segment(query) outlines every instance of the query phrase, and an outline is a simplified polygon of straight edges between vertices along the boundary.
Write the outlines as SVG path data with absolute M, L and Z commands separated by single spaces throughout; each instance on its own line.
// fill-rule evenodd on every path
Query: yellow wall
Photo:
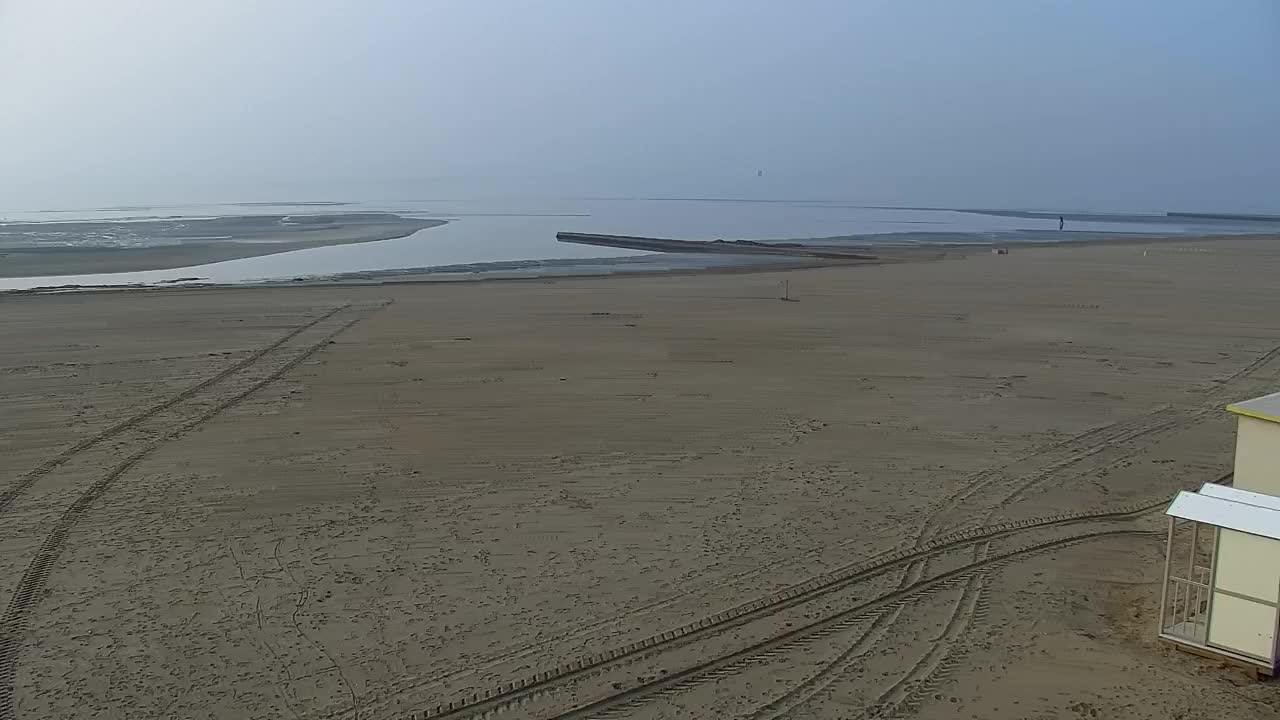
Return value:
M 1280 424 L 1245 416 L 1239 416 L 1233 485 L 1238 488 L 1280 497 Z
M 1215 570 L 1214 595 L 1208 635 L 1209 644 L 1255 657 L 1274 658 L 1277 624 L 1276 603 L 1280 603 L 1280 541 L 1222 528 L 1219 533 Z M 1271 604 L 1256 602 L 1219 591 L 1225 591 L 1266 601 Z
M 1208 636 L 1208 645 L 1263 660 L 1272 659 L 1274 654 L 1276 614 L 1275 609 L 1228 595 L 1215 592 Z
M 1275 603 L 1280 601 L 1280 541 L 1222 528 L 1219 532 L 1217 556 L 1215 567 L 1215 588 Z

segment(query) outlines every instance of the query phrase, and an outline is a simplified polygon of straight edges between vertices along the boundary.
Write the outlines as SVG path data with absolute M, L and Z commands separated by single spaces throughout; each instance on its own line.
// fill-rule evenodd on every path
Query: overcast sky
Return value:
M 389 0 L 0 0 L 0 208 L 189 200 L 399 196 L 534 192 L 610 196 L 633 194 L 831 198 L 890 203 L 1110 209 L 1280 209 L 1280 4 L 1273 0 L 1185 1 L 1180 0 L 855 2 L 851 0 L 550 0 L 546 2 Z

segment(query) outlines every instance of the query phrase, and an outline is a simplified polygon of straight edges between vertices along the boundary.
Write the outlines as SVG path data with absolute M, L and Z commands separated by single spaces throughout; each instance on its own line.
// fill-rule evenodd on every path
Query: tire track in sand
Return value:
M 1169 406 L 1161 405 L 1142 415 L 1093 427 L 1034 451 L 1003 465 L 981 469 L 968 474 L 959 487 L 927 509 L 909 542 L 911 548 L 919 549 L 944 531 L 946 514 L 953 512 L 968 498 L 995 482 L 1024 477 L 1026 472 L 1045 472 L 1071 465 L 1094 454 L 1120 437 L 1128 439 L 1145 434 L 1149 427 L 1163 418 L 1170 410 Z M 557 641 L 578 636 L 626 617 L 665 607 L 689 596 L 693 592 L 682 592 L 583 627 L 564 636 L 526 645 L 485 659 L 477 666 L 432 678 L 432 683 L 475 673 L 508 661 L 520 658 Z M 842 541 L 764 564 L 730 576 L 710 585 L 699 588 L 697 592 L 704 592 L 764 573 L 776 567 L 815 555 L 825 550 L 853 545 L 857 541 Z M 398 688 L 379 701 L 379 706 L 386 710 L 397 695 L 429 683 L 422 682 Z M 924 566 L 912 564 L 904 576 L 903 583 L 915 582 L 925 570 Z M 888 629 L 882 625 L 895 619 L 897 610 L 887 610 L 885 614 L 895 617 L 879 620 L 871 631 L 875 636 Z M 334 717 L 349 718 L 349 713 L 338 712 Z M 1015 471 L 1023 467 L 1032 468 L 1022 472 Z M 888 551 L 877 557 L 890 555 L 893 551 Z M 854 644 L 863 644 L 859 638 Z
M 49 575 L 64 550 L 68 536 L 80 519 L 117 479 L 167 442 L 191 431 L 275 381 L 326 346 L 331 339 L 391 302 L 359 307 L 341 306 L 302 326 L 236 365 L 157 405 L 80 444 L 85 447 L 56 457 L 37 479 L 83 450 L 126 429 L 159 419 L 160 432 L 122 459 L 88 486 L 57 519 L 24 572 L 6 610 L 0 618 L 0 720 L 16 720 L 16 682 L 17 657 L 25 638 L 32 613 L 44 592 Z M 295 347 L 289 344 L 300 337 L 308 341 Z M 170 410 L 175 417 L 164 417 Z
M 20 494 L 50 472 L 62 465 L 79 453 L 136 426 L 251 365 L 305 331 L 350 307 L 349 303 L 329 310 L 316 318 L 295 328 L 275 341 L 255 351 L 248 356 L 185 390 L 68 447 L 19 478 L 0 492 L 0 512 L 4 512 Z
M 973 575 L 950 614 L 946 628 L 924 656 L 892 686 L 884 690 L 870 709 L 870 717 L 890 717 L 915 706 L 919 695 L 946 677 L 956 660 L 953 650 L 974 620 L 985 616 L 987 572 Z M 1221 404 L 1229 401 L 1231 385 L 1250 376 L 1280 357 L 1280 346 L 1275 346 L 1229 375 L 1214 382 L 1204 403 L 1178 418 L 1163 420 L 1158 419 L 1168 408 L 1162 408 L 1137 418 L 1135 431 L 1104 439 L 1102 443 L 1096 443 L 1082 454 L 1044 472 L 1031 475 L 989 509 L 977 525 L 984 526 L 999 509 L 1018 500 L 1047 481 L 1055 470 L 1071 465 L 1101 451 L 1106 443 L 1130 441 L 1168 429 L 1189 426 L 1211 413 L 1219 410 Z M 1231 479 L 1231 473 L 1212 481 L 1221 485 Z M 1137 453 L 1130 453 L 1113 460 L 1112 465 Z M 978 551 L 984 557 L 990 545 L 983 544 Z M 1104 427 L 1108 431 L 1125 423 Z
M 1158 536 L 1160 532 L 1138 529 L 1113 529 L 1096 531 L 1020 547 L 953 569 L 870 599 L 828 618 L 820 619 L 734 653 L 717 657 L 685 670 L 619 692 L 581 707 L 550 716 L 546 720 L 592 720 L 611 717 L 609 709 L 620 703 L 629 704 L 633 697 L 640 695 L 652 695 L 668 687 L 705 682 L 726 670 L 735 670 L 795 638 L 821 631 L 827 627 L 852 617 L 924 594 L 966 583 L 975 574 L 986 568 L 1022 560 L 1033 555 L 1099 539 L 1123 536 Z M 491 707 L 471 709 L 465 703 L 451 712 L 446 705 L 440 712 L 430 712 L 424 715 L 411 714 L 408 720 L 428 720 L 443 715 L 459 717 L 481 715 L 488 718 L 495 709 Z
M 556 693 L 578 681 L 708 638 L 825 595 L 851 587 L 894 568 L 912 565 L 915 560 L 938 556 L 999 537 L 1018 535 L 1052 526 L 1130 520 L 1165 506 L 1170 498 L 1163 496 L 1160 500 L 1097 512 L 1073 513 L 999 525 L 984 531 L 972 531 L 938 538 L 917 549 L 899 551 L 861 565 L 850 566 L 725 611 L 636 642 L 565 662 L 556 669 L 527 675 L 408 716 L 414 720 L 490 716 L 513 710 L 522 710 L 529 701 Z M 610 696 L 562 713 L 557 718 L 592 717 L 620 703 L 630 705 L 633 701 L 686 681 L 701 682 L 708 672 L 738 667 L 780 646 L 844 623 L 848 620 L 887 608 L 894 602 L 917 594 L 921 589 L 938 587 L 943 581 L 956 580 L 1012 558 L 1097 537 L 1152 533 L 1144 530 L 1122 529 L 1095 531 L 1024 547 L 927 578 L 917 578 L 870 601 L 813 621 L 728 655 L 718 655 L 681 672 L 647 681 L 629 678 Z
M 1059 462 L 1026 476 L 985 512 L 976 525 L 984 527 L 996 512 L 1049 481 L 1057 470 L 1069 467 L 1106 450 L 1109 446 L 1132 441 L 1168 430 L 1191 426 L 1229 401 L 1231 385 L 1250 376 L 1280 357 L 1280 345 L 1261 354 L 1252 361 L 1225 377 L 1215 381 L 1206 393 L 1206 400 L 1194 408 L 1179 413 L 1166 406 L 1129 420 L 1107 425 L 1072 439 L 1078 440 L 1093 436 L 1101 438 Z M 957 660 L 954 650 L 973 623 L 986 615 L 987 591 L 990 569 L 971 576 L 951 611 L 944 631 L 933 643 L 928 651 L 897 681 L 884 690 L 868 709 L 868 717 L 896 717 L 905 710 L 914 709 L 921 694 L 947 677 Z M 963 488 L 948 500 L 962 501 L 992 482 L 988 480 Z M 990 543 L 982 543 L 975 550 L 975 560 L 985 559 Z M 1136 454 L 1132 452 L 1124 454 L 1103 466 L 1109 467 Z M 1229 473 L 1213 481 L 1220 484 L 1232 478 Z M 970 526 L 963 524 L 958 528 L 963 530 Z
M 1227 385 L 1250 375 L 1280 356 L 1278 346 L 1221 381 L 1206 403 L 1183 411 L 1163 405 L 1139 416 L 1097 427 L 1055 444 L 1006 467 L 980 471 L 928 511 L 922 524 L 916 529 L 916 551 L 940 531 L 945 515 L 988 486 L 1012 484 L 1011 494 L 1016 497 L 1061 472 L 1118 446 L 1188 426 L 1217 408 L 1212 405 L 1228 390 Z M 962 591 L 951 610 L 943 633 L 935 638 L 928 651 L 892 684 L 882 690 L 874 704 L 863 710 L 873 717 L 886 717 L 913 706 L 921 693 L 945 678 L 956 661 L 956 651 L 973 623 L 985 618 L 990 573 L 1024 551 L 988 558 L 989 544 L 983 541 L 975 547 L 975 556 L 963 578 Z M 924 585 L 936 587 L 936 579 L 921 581 L 928 555 L 910 563 L 894 595 L 902 599 L 885 608 L 871 608 L 872 623 L 845 651 L 796 688 L 753 713 L 753 717 L 777 717 L 789 714 L 821 692 L 875 645 L 886 628 L 896 622 L 900 603 Z M 646 699 L 671 695 L 769 658 L 808 639 L 801 633 L 792 640 L 725 662 L 726 658 L 706 664 L 702 672 L 685 673 L 621 693 L 583 708 L 565 713 L 557 718 L 608 718 L 621 716 L 646 704 Z M 1006 501 L 998 501 L 985 507 L 977 528 L 970 529 L 967 523 L 955 529 L 960 536 L 985 535 L 982 529 Z M 482 698 L 474 697 L 467 701 L 438 707 L 422 716 L 454 715 Z M 1048 461 L 1028 473 L 1007 476 L 1007 470 L 1031 459 Z M 843 629 L 859 618 L 848 616 L 825 629 Z M 1044 549 L 1064 542 L 1054 541 L 1033 547 Z M 809 637 L 825 634 L 820 629 Z M 502 693 L 488 692 L 485 698 Z M 1126 531 L 1145 535 L 1147 531 Z
M 893 717 L 905 706 L 909 705 L 930 682 L 940 679 L 940 675 L 947 669 L 948 661 L 953 661 L 952 649 L 963 637 L 979 613 L 980 601 L 987 589 L 986 584 L 989 579 L 989 571 L 981 571 L 969 576 L 950 613 L 942 634 L 933 640 L 928 651 L 905 673 L 894 683 L 882 692 L 870 708 L 869 717 Z M 975 550 L 975 562 L 985 561 L 991 544 L 982 543 Z
M 1165 417 L 1170 407 L 1160 406 L 1142 415 L 1092 428 L 1004 466 L 981 470 L 970 475 L 966 482 L 943 498 L 928 511 L 916 530 L 914 547 L 918 548 L 938 535 L 943 528 L 946 517 L 979 491 L 1008 478 L 1036 478 L 1049 477 L 1063 469 L 1071 467 L 1101 452 L 1115 443 L 1147 436 L 1170 426 Z M 885 632 L 896 623 L 903 609 L 903 605 L 893 605 L 875 616 L 871 626 L 850 641 L 842 652 L 782 695 L 755 710 L 750 716 L 754 720 L 776 720 L 813 701 L 857 664 Z M 904 700 L 890 701 L 890 691 L 903 687 L 920 687 L 930 679 L 936 666 L 928 662 L 930 656 L 942 652 L 939 662 L 947 657 L 945 653 L 955 643 L 947 642 L 940 646 L 936 644 L 890 688 L 883 692 L 872 707 L 901 706 Z M 967 583 L 948 620 L 948 627 L 968 628 L 970 618 L 963 616 L 974 598 L 980 595 L 989 577 L 984 571 L 977 574 Z M 899 590 L 919 581 L 930 558 L 924 557 L 913 561 L 900 581 Z M 977 528 L 985 527 L 1001 504 L 989 505 L 976 524 Z M 1008 471 L 1032 461 L 1040 461 L 1034 469 L 1023 475 L 1010 475 Z M 989 542 L 976 547 L 975 560 L 984 559 L 989 549 Z M 966 522 L 960 529 L 973 527 Z

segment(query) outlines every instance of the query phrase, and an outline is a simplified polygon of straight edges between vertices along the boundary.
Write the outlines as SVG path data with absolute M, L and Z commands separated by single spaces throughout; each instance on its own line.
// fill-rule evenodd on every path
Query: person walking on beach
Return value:
M 1059 216 L 1059 229 L 1060 231 L 1064 229 L 1065 222 L 1063 216 Z

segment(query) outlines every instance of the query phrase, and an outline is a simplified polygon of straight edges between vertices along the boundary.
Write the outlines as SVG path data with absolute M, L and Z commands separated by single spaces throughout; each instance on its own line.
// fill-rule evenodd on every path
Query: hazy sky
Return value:
M 447 196 L 491 193 L 695 195 L 829 198 L 894 203 L 1117 209 L 1280 209 L 1280 4 L 1274 0 L 1182 1 L 1177 0 L 856 2 L 852 0 L 561 0 L 548 2 L 388 0 L 0 0 L 0 208 L 182 200 Z

